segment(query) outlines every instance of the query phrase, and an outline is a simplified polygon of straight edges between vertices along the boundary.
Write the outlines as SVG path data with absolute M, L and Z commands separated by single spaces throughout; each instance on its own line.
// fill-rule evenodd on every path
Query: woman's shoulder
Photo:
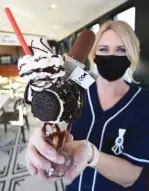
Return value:
M 140 87 L 136 87 L 138 88 L 138 91 L 140 91 L 138 98 L 141 102 L 142 103 L 144 103 L 149 104 L 149 89 Z
M 138 116 L 138 120 L 142 118 L 143 116 L 143 119 L 148 121 L 149 119 L 149 89 L 144 88 L 137 86 L 131 86 L 133 92 L 133 96 L 135 97 L 132 102 L 131 109 L 132 107 L 132 110 L 136 117 Z
M 130 85 L 131 90 L 135 93 L 136 93 L 137 96 L 136 97 L 137 102 L 140 103 L 144 103 L 149 104 L 149 89 L 140 87 L 135 85 Z

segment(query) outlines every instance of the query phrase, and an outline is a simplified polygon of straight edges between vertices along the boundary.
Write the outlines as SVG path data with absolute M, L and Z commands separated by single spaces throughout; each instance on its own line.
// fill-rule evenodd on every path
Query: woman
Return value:
M 73 122 L 71 134 L 72 133 L 75 141 L 69 140 L 66 146 L 73 154 L 75 159 L 74 166 L 68 171 L 63 179 L 64 183 L 67 185 L 67 190 L 73 191 L 98 190 L 107 191 L 113 189 L 116 191 L 130 190 L 135 191 L 146 190 L 146 180 L 145 167 L 149 167 L 149 150 L 146 148 L 149 142 L 149 121 L 148 117 L 149 99 L 149 93 L 148 91 L 129 84 L 123 80 L 123 76 L 128 68 L 134 71 L 139 58 L 139 42 L 130 26 L 124 22 L 120 21 L 109 21 L 102 25 L 99 32 L 96 37 L 96 41 L 90 55 L 91 60 L 94 64 L 98 73 L 98 76 L 95 83 L 87 90 L 87 97 L 86 106 L 83 112 L 81 119 Z M 56 153 L 54 149 L 43 140 L 40 129 L 31 137 L 28 145 L 27 156 L 27 163 L 29 171 L 33 174 L 37 173 L 45 179 L 44 170 L 51 167 L 50 161 L 54 161 L 58 163 L 63 163 L 64 159 Z

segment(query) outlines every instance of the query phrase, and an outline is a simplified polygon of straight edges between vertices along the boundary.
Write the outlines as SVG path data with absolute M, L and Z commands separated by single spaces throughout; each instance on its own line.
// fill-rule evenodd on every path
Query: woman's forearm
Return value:
M 140 167 L 136 166 L 125 160 L 114 156 L 103 153 L 104 152 L 99 152 L 99 160 L 95 168 L 97 171 L 105 177 L 112 181 L 117 183 L 124 187 L 127 187 L 132 185 L 138 178 L 142 170 L 142 167 Z

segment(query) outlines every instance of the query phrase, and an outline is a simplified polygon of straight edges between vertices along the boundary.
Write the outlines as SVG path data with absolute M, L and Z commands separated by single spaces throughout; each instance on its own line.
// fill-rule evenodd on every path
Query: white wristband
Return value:
M 95 167 L 97 165 L 99 158 L 99 152 L 97 148 L 96 149 L 96 145 L 95 147 L 92 143 L 91 146 L 93 150 L 93 157 L 92 161 L 87 164 L 88 167 Z

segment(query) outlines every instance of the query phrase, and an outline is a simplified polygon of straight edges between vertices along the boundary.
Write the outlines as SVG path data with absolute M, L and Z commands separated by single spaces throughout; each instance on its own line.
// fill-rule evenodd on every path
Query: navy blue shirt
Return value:
M 85 107 L 83 110 L 81 119 L 73 122 L 71 133 L 74 135 L 75 140 L 79 140 L 86 139 L 93 143 L 102 152 L 122 158 L 130 162 L 135 165 L 143 167 L 149 167 L 149 101 L 149 90 L 144 90 L 135 86 L 131 85 L 128 91 L 114 106 L 109 109 L 105 111 L 102 108 L 99 101 L 97 93 L 96 82 L 87 90 L 87 96 Z M 103 176 L 98 172 L 94 169 L 90 168 L 86 168 L 83 173 L 72 182 L 72 184 L 66 187 L 66 191 L 99 191 L 97 190 L 106 191 L 110 190 L 119 191 L 127 190 L 132 191 L 146 191 L 146 174 L 144 168 L 140 176 L 136 182 L 132 186 L 125 188 L 111 181 Z M 121 173 L 121 169 L 119 169 L 119 173 Z

